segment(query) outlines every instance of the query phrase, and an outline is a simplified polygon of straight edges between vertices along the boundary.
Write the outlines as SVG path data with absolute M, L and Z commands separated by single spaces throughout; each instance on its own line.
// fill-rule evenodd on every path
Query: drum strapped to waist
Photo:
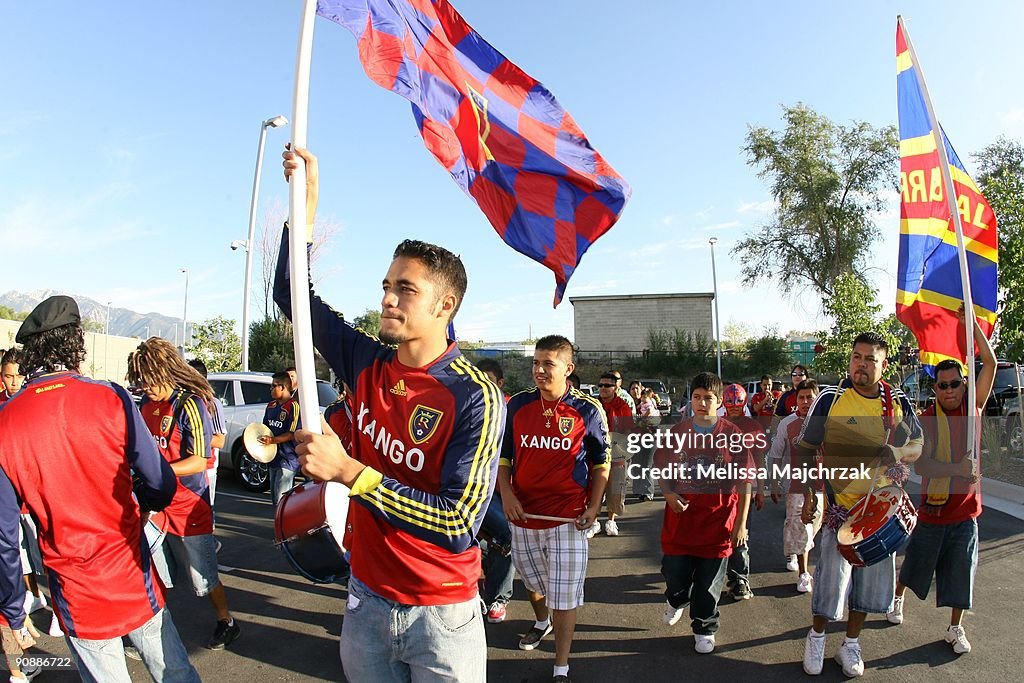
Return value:
M 342 484 L 334 482 L 306 482 L 288 491 L 279 501 L 275 515 L 275 543 L 300 575 L 315 583 L 331 583 L 348 576 L 344 542 L 349 502 L 349 489 Z
M 908 542 L 917 522 L 917 513 L 908 494 L 899 486 L 887 486 L 877 490 L 873 489 L 850 509 L 849 516 L 837 532 L 837 547 L 841 555 L 855 567 L 871 566 L 886 559 L 901 549 Z

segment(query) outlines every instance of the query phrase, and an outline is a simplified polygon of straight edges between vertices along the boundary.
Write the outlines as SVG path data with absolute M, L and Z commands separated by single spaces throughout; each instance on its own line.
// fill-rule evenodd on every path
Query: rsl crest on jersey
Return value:
M 568 436 L 572 431 L 575 424 L 575 418 L 571 417 L 560 417 L 558 423 L 559 432 L 564 436 Z
M 413 442 L 416 444 L 421 444 L 426 441 L 435 433 L 444 413 L 441 411 L 422 405 L 417 405 L 410 417 L 409 424 L 409 432 Z
M 165 435 L 169 433 L 171 429 L 172 425 L 173 417 L 172 415 L 165 415 L 161 418 L 160 427 L 160 432 Z

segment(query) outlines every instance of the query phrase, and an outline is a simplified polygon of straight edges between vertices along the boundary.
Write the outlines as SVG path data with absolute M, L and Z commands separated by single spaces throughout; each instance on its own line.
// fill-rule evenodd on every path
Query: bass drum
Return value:
M 298 573 L 314 583 L 333 583 L 348 576 L 348 564 L 345 558 L 345 540 L 346 528 L 349 499 L 349 488 L 337 482 L 307 482 L 290 490 L 280 499 L 275 515 L 275 542 Z

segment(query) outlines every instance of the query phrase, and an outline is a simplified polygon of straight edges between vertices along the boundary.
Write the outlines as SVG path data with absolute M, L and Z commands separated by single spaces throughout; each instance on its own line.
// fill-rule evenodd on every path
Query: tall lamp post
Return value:
M 715 251 L 714 247 L 718 240 L 717 238 L 713 237 L 708 240 L 711 248 L 711 257 L 713 278 L 714 296 L 714 300 L 715 334 L 717 350 L 717 374 L 721 379 L 722 373 L 722 355 L 720 331 L 719 300 L 717 288 L 717 278 L 715 260 Z
M 282 115 L 264 120 L 261 124 L 250 207 L 247 241 L 233 240 L 230 245 L 233 251 L 242 246 L 246 252 L 243 298 L 242 333 L 241 339 L 242 371 L 249 371 L 249 319 L 251 284 L 252 268 L 255 233 L 256 213 L 262 165 L 266 136 L 266 131 L 268 127 L 278 128 L 288 124 L 288 119 Z
M 107 305 L 105 329 L 105 347 L 104 370 L 107 379 L 110 379 L 108 367 L 109 357 L 109 340 L 110 318 L 110 308 L 112 302 L 108 301 Z
M 187 347 L 187 313 L 188 291 L 189 273 L 186 268 L 180 268 L 179 271 L 185 274 L 184 304 L 183 313 L 182 349 L 184 351 Z

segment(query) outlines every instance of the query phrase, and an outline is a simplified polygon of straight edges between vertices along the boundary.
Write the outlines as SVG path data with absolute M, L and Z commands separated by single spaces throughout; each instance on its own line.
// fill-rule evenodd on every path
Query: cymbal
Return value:
M 272 436 L 272 432 L 270 428 L 263 423 L 255 422 L 246 426 L 243 433 L 243 442 L 247 451 L 251 458 L 261 463 L 269 463 L 276 457 L 277 451 L 277 444 L 263 444 L 259 442 L 259 436 Z

